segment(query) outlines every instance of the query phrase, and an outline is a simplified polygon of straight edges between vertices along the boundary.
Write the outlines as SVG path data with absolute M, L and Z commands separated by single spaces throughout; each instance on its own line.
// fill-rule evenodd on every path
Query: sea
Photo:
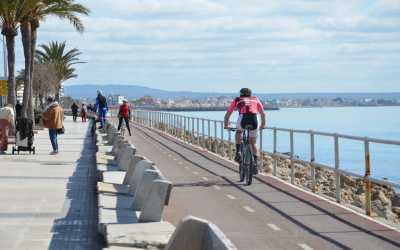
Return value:
M 321 108 L 284 108 L 279 110 L 267 111 L 267 126 L 291 129 L 309 130 L 383 139 L 400 141 L 400 107 L 325 107 Z M 386 180 L 400 185 L 400 146 L 371 143 L 370 149 L 372 177 L 381 180 Z M 364 142 L 345 139 L 339 139 L 339 161 L 341 169 L 360 175 L 364 175 L 365 168 L 364 153 Z M 333 137 L 315 136 L 315 150 L 316 162 L 335 167 L 334 141 Z M 304 160 L 310 161 L 310 136 L 303 134 L 294 134 L 294 154 Z M 223 120 L 225 112 L 215 111 L 200 111 L 198 112 L 175 112 L 178 114 L 193 117 L 205 118 L 219 121 Z M 278 132 L 277 151 L 283 153 L 290 152 L 290 139 L 288 132 Z M 271 130 L 265 130 L 263 134 L 263 150 L 273 152 L 273 134 Z M 210 127 L 211 137 L 215 134 L 213 122 Z M 221 125 L 217 123 L 217 135 L 221 135 Z M 237 120 L 237 114 L 233 114 L 231 118 L 232 123 Z M 205 126 L 205 134 L 208 134 L 208 125 L 206 121 Z M 228 133 L 224 131 L 224 139 L 228 139 Z M 200 131 L 202 126 L 200 121 Z

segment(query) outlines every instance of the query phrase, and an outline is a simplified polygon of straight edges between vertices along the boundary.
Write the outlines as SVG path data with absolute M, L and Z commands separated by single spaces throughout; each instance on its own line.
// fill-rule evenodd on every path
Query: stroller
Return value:
M 17 150 L 18 153 L 21 151 L 29 151 L 30 155 L 31 153 L 35 154 L 35 147 L 31 145 L 33 145 L 34 138 L 33 127 L 33 121 L 27 118 L 18 118 L 16 122 L 15 148 L 14 146 L 12 149 L 12 154 L 14 155 Z

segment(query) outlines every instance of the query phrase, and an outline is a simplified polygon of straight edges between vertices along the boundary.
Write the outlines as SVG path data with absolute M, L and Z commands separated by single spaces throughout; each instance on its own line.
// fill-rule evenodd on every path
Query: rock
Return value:
M 347 175 L 341 174 L 340 177 L 340 182 L 342 187 L 343 187 L 345 183 L 348 186 L 352 187 L 356 187 L 357 182 L 356 181 L 353 177 Z
M 392 207 L 392 212 L 396 214 L 397 214 L 398 217 L 400 217 L 400 207 L 395 206 L 397 207 Z
M 300 179 L 305 177 L 306 175 L 306 173 L 301 171 L 297 171 L 299 172 L 295 172 L 295 178 L 296 178 Z
M 361 208 L 365 208 L 365 195 L 363 194 L 359 195 L 355 195 L 353 196 L 353 200 L 352 204 L 356 206 Z
M 399 207 L 400 207 L 400 194 L 394 194 L 391 198 L 392 206 Z
M 390 199 L 386 197 L 386 196 L 382 190 L 380 190 L 378 191 L 373 193 L 372 196 L 372 200 L 377 200 L 381 201 L 382 205 L 385 206 L 390 206 L 391 208 L 392 203 Z
M 356 192 L 354 192 L 358 195 L 362 195 L 361 194 L 365 193 L 364 185 L 359 185 L 357 188 Z

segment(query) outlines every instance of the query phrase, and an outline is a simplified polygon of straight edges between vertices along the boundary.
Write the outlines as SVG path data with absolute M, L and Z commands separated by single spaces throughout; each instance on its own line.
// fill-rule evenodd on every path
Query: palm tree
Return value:
M 8 59 L 8 97 L 7 99 L 9 104 L 15 105 L 16 101 L 15 84 L 15 38 L 18 33 L 18 28 L 22 19 L 28 12 L 30 5 L 24 0 L 0 0 L 0 16 L 1 34 L 5 36 L 6 39 Z
M 32 81 L 34 69 L 34 62 L 37 38 L 37 31 L 40 25 L 40 22 L 44 20 L 48 16 L 56 16 L 60 18 L 69 20 L 78 32 L 83 32 L 84 26 L 81 20 L 77 15 L 78 14 L 88 15 L 89 11 L 85 6 L 75 3 L 75 0 L 25 0 L 31 2 L 31 8 L 29 12 L 22 21 L 21 28 L 22 39 L 24 48 L 25 62 L 25 73 L 25 81 L 27 86 L 26 91 L 24 89 L 24 97 L 30 98 L 28 102 L 24 102 L 24 106 L 23 111 L 28 112 L 28 117 L 33 118 L 33 112 L 32 85 Z
M 85 62 L 80 61 L 79 57 L 81 53 L 78 49 L 74 48 L 70 50 L 66 50 L 66 42 L 58 43 L 57 41 L 53 41 L 46 45 L 40 45 L 40 50 L 36 50 L 36 59 L 41 63 L 45 63 L 54 65 L 54 66 L 58 80 L 56 88 L 56 99 L 59 100 L 60 95 L 60 91 L 62 87 L 62 83 L 67 80 L 78 77 L 75 73 L 75 69 L 71 66 Z

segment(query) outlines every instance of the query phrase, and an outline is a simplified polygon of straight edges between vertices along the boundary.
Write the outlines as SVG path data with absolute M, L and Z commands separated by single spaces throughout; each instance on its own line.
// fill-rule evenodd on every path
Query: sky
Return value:
M 70 48 L 75 47 L 83 52 L 81 59 L 87 63 L 77 67 L 79 78 L 66 82 L 66 84 L 129 84 L 169 90 L 184 90 L 210 92 L 235 92 L 242 87 L 250 87 L 256 92 L 270 93 L 289 92 L 400 92 L 400 0 L 287 0 L 248 0 L 244 1 L 212 0 L 76 0 L 91 9 L 91 16 L 82 18 L 86 28 L 85 34 L 76 33 L 67 21 L 49 18 L 41 25 L 39 32 L 39 43 L 46 43 L 52 40 L 66 41 Z M 17 47 L 17 68 L 24 67 L 21 46 Z

